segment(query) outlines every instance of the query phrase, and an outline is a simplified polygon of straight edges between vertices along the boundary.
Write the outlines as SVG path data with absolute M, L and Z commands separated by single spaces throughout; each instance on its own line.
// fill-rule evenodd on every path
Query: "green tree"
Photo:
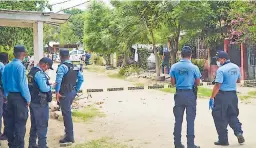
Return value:
M 182 36 L 187 37 L 185 36 L 191 37 L 193 37 L 189 35 L 194 35 L 198 32 L 204 27 L 204 22 L 209 20 L 207 20 L 207 18 L 212 12 L 208 3 L 203 1 L 194 2 L 192 1 L 182 1 L 176 5 L 175 5 L 171 2 L 166 1 L 163 7 L 163 14 L 162 16 L 164 20 L 164 26 L 167 26 L 169 33 L 167 37 L 169 46 L 171 50 L 170 54 L 171 56 L 171 64 L 175 63 L 176 59 L 176 55 L 179 48 L 181 48 L 179 43 L 182 32 L 184 35 Z
M 43 35 L 44 39 L 44 46 L 46 43 L 49 47 L 49 42 L 51 41 L 55 41 L 55 42 L 59 41 L 59 27 L 51 25 L 45 24 L 44 25 L 44 37 Z
M 65 22 L 67 23 L 61 25 L 60 28 L 60 44 L 74 44 L 78 42 L 79 40 L 78 36 L 76 36 L 72 28 L 75 27 L 72 23 L 68 22 Z
M 115 45 L 118 50 L 124 57 L 123 61 L 122 66 L 125 66 L 127 61 L 128 61 L 128 57 L 131 53 L 130 54 L 130 49 L 132 45 L 138 43 L 142 43 L 146 44 L 150 43 L 150 40 L 148 36 L 148 33 L 145 28 L 144 24 L 142 24 L 140 18 L 134 14 L 134 12 L 130 8 L 129 3 L 114 1 L 113 0 L 112 4 L 115 8 L 112 11 L 111 26 L 108 28 L 111 28 L 110 34 L 111 33 L 114 39 L 116 44 Z
M 71 14 L 71 16 L 68 21 L 73 25 L 69 25 L 73 28 L 70 28 L 74 31 L 72 32 L 80 39 L 77 41 L 83 42 L 83 32 L 85 19 L 84 18 L 84 14 L 85 12 L 79 9 L 74 8 L 70 10 L 64 10 L 64 13 L 69 14 Z
M 84 38 L 83 38 L 86 48 L 95 52 L 106 53 L 111 53 L 112 48 L 110 44 L 114 42 L 111 38 L 109 33 L 110 19 L 110 12 L 109 8 L 105 6 L 101 3 L 95 2 L 97 1 L 92 1 L 91 6 L 91 7 L 85 15 L 84 30 Z
M 125 38 L 131 42 L 130 46 L 135 43 L 134 40 L 129 40 L 129 38 L 134 38 L 138 39 L 140 39 L 136 41 L 143 41 L 142 37 L 143 38 L 145 39 L 143 40 L 152 44 L 155 57 L 156 61 L 156 72 L 158 77 L 160 74 L 159 59 L 157 50 L 156 45 L 156 40 L 155 35 L 156 29 L 160 26 L 161 22 L 162 21 L 160 15 L 161 11 L 162 2 L 154 1 L 132 1 L 130 2 L 123 2 L 119 3 L 115 2 L 112 4 L 119 9 L 119 12 L 123 18 L 122 19 L 118 21 L 126 22 L 126 24 L 120 24 L 121 28 L 121 33 L 123 29 L 125 33 L 122 33 L 129 37 Z M 124 46 L 128 46 L 129 49 L 129 44 L 124 43 Z M 127 32 L 130 28 L 131 32 Z M 125 20 L 130 20 L 128 21 Z

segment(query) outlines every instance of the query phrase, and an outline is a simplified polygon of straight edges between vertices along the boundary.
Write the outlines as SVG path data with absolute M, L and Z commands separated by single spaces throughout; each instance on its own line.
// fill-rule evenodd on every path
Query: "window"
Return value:
M 70 55 L 76 55 L 77 53 L 77 51 L 72 51 L 71 50 Z
M 84 51 L 82 50 L 78 50 L 78 54 L 84 54 Z

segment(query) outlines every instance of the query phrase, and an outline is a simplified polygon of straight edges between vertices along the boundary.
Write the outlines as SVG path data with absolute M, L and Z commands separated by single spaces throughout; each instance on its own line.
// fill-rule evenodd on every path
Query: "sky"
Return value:
M 52 11 L 54 12 L 58 12 L 60 10 L 74 6 L 82 3 L 87 1 L 89 0 L 73 0 L 60 4 L 55 5 L 52 7 Z M 65 0 L 48 0 L 49 2 L 49 4 L 55 4 L 57 3 L 67 1 Z M 88 5 L 88 3 L 86 4 L 86 3 L 79 6 L 75 7 L 76 8 L 80 9 L 85 10 Z M 106 4 L 108 5 L 110 4 L 110 0 L 100 0 L 102 1 Z

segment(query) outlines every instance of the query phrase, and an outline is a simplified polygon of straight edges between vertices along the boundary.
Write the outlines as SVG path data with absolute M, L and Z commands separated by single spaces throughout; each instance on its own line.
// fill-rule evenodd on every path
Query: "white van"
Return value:
M 80 61 L 85 54 L 85 51 L 80 49 L 76 50 L 78 49 L 72 49 L 74 50 L 70 51 L 70 60 L 73 61 Z

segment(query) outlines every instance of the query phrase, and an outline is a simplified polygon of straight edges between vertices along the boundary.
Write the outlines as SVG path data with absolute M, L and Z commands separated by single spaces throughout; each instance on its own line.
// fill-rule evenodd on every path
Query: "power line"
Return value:
M 65 10 L 73 8 L 84 4 L 90 2 L 90 0 L 85 2 L 84 2 L 71 7 L 70 7 L 63 9 L 59 10 L 61 11 L 55 12 L 57 13 L 61 12 Z
M 72 0 L 67 0 L 65 1 L 60 2 L 53 4 L 49 5 L 52 6 L 64 3 L 71 1 Z

